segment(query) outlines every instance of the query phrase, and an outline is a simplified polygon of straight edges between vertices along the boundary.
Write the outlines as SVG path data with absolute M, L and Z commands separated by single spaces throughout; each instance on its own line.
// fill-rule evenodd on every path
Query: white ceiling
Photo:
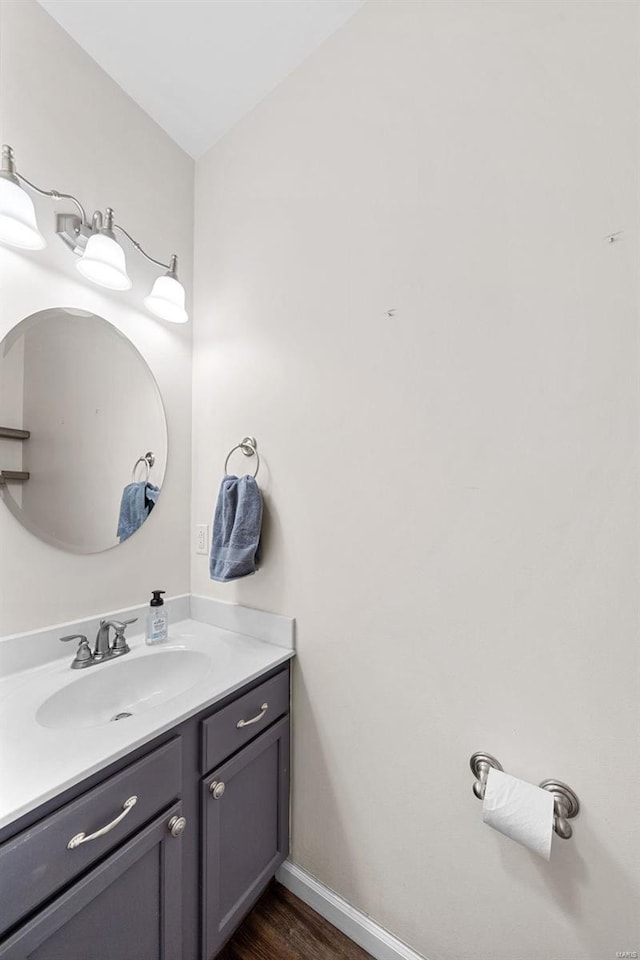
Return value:
M 41 5 L 134 100 L 189 154 L 198 158 L 362 6 L 364 0 L 129 0 L 123 3 L 116 0 L 39 0 Z

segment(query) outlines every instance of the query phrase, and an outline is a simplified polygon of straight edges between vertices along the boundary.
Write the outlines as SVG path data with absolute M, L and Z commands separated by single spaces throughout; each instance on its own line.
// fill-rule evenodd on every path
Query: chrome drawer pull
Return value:
M 236 723 L 237 728 L 242 728 L 260 721 L 264 716 L 268 709 L 268 703 L 266 702 L 262 704 L 260 709 L 261 711 L 258 715 L 248 720 L 241 720 Z
M 94 833 L 88 836 L 84 833 L 79 833 L 70 839 L 67 845 L 67 849 L 75 849 L 83 843 L 102 837 L 116 827 L 127 815 L 137 802 L 137 797 L 133 796 L 124 801 L 122 812 L 111 822 Z

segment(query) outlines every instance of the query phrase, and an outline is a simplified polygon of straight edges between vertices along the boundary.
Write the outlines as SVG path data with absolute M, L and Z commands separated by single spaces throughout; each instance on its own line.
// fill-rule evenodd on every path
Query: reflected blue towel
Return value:
M 254 478 L 249 476 L 240 477 L 227 475 L 222 479 L 215 510 L 210 558 L 210 579 L 226 582 L 255 573 L 257 568 L 263 507 L 260 489 Z
M 153 485 L 143 482 L 134 482 L 129 484 L 124 488 L 121 501 L 117 533 L 120 543 L 127 539 L 144 523 L 150 512 L 150 503 L 155 506 L 160 490 Z
M 149 514 L 157 502 L 160 491 L 160 489 L 152 484 L 147 482 L 145 485 L 145 499 L 148 509 Z

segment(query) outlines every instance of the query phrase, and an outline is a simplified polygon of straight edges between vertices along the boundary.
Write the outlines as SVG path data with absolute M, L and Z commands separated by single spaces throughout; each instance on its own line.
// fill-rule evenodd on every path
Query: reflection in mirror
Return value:
M 165 473 L 167 450 L 167 431 L 164 410 L 157 384 L 143 357 L 122 333 L 104 319 L 80 310 L 52 308 L 33 315 L 15 326 L 0 344 L 0 469 L 8 478 L 0 486 L 4 502 L 25 527 L 46 541 L 70 552 L 93 553 L 111 548 L 134 534 L 155 509 Z M 28 438 L 8 436 L 13 431 L 28 431 Z M 11 479 L 9 471 L 29 477 Z

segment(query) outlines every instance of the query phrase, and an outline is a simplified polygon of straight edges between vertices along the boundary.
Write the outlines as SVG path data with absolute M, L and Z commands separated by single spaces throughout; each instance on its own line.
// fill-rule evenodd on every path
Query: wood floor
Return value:
M 370 956 L 285 888 L 274 881 L 267 890 L 216 960 L 373 960 Z

